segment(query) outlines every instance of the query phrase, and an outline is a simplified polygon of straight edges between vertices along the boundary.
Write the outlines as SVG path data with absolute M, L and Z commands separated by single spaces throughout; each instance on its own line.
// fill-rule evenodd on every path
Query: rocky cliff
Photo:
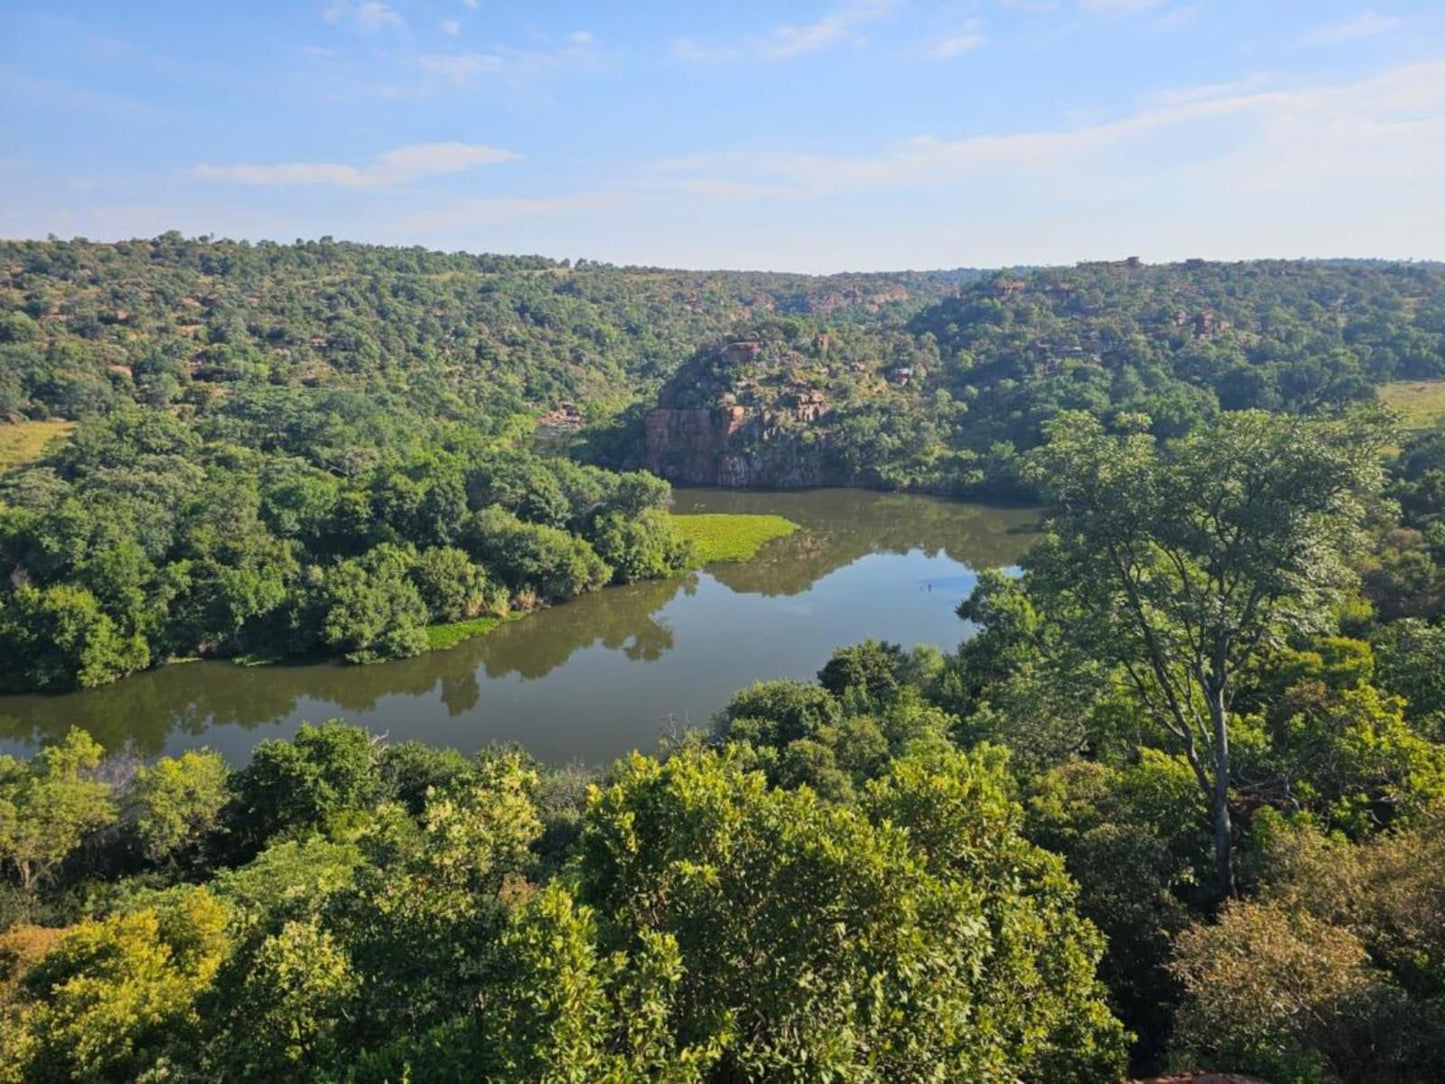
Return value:
M 807 378 L 826 370 L 820 361 L 827 356 L 828 336 L 819 334 L 811 338 L 807 355 L 782 344 L 753 337 L 729 342 L 697 359 L 663 390 L 657 408 L 645 418 L 646 466 L 650 471 L 677 483 L 731 487 L 794 488 L 831 483 L 822 454 L 827 440 L 817 427 L 829 414 L 828 395 Z

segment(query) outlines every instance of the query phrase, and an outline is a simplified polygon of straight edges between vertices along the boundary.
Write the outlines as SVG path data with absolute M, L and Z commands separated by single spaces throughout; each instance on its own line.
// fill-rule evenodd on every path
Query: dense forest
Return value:
M 1083 409 L 1111 424 L 1145 413 L 1155 436 L 1181 436 L 1224 411 L 1252 408 L 1311 414 L 1370 397 L 1381 381 L 1439 375 L 1445 353 L 1445 272 L 1432 265 L 1275 262 L 1141 266 L 1132 261 L 1029 272 L 811 276 L 681 272 L 333 243 L 250 244 L 166 235 L 148 242 L 9 242 L 0 247 L 0 414 L 22 424 L 60 418 L 80 424 L 68 441 L 0 476 L 0 688 L 58 689 L 98 685 L 169 659 L 203 656 L 254 659 L 323 652 L 361 661 L 407 656 L 532 607 L 612 583 L 673 574 L 690 558 L 662 512 L 668 493 L 635 469 L 693 482 L 761 485 L 850 484 L 1035 501 L 1020 460 L 1059 411 Z
M 950 652 L 870 641 L 838 650 L 811 682 L 769 681 L 739 691 L 711 725 L 599 771 L 547 769 L 511 748 L 466 757 L 331 722 L 259 744 L 240 768 L 205 750 L 145 761 L 76 729 L 27 760 L 0 757 L 0 1080 L 1112 1081 L 1167 1069 L 1245 1072 L 1270 1082 L 1423 1084 L 1445 1076 L 1445 421 L 1402 432 L 1373 401 L 1378 384 L 1445 374 L 1445 272 L 1434 266 L 1361 263 L 1097 264 L 1022 273 L 805 277 L 693 274 L 337 245 L 249 246 L 169 237 L 115 246 L 60 242 L 6 245 L 0 378 L 16 425 L 63 417 L 74 430 L 0 478 L 0 670 L 11 689 L 95 685 L 171 657 L 330 653 L 362 662 L 417 652 L 454 629 L 624 581 L 671 576 L 698 558 L 666 512 L 668 476 L 783 485 L 828 482 L 1030 498 L 1046 511 L 1019 575 L 986 571 L 959 610 L 959 645 Z
M 977 630 L 952 653 L 869 642 L 838 650 L 811 683 L 778 680 L 738 691 L 712 728 L 597 774 L 546 769 L 505 748 L 466 757 L 332 723 L 261 744 L 239 771 L 205 750 L 148 763 L 111 756 L 78 730 L 28 761 L 0 760 L 0 853 L 8 865 L 0 936 L 3 1079 L 645 1080 L 1119 1080 L 1127 1066 L 1245 1070 L 1269 1081 L 1432 1081 L 1445 1071 L 1445 903 L 1439 871 L 1445 863 L 1445 559 L 1438 509 L 1419 495 L 1445 475 L 1439 431 L 1420 435 L 1383 471 L 1376 417 L 1302 419 L 1247 410 L 1161 445 L 1140 418 L 1131 432 L 1111 433 L 1087 413 L 1060 414 L 1023 467 L 1050 500 L 1048 528 L 1017 578 L 989 572 L 959 611 Z
M 1391 381 L 1445 376 L 1445 270 L 1437 265 L 1262 261 L 1234 265 L 1203 262 L 1153 266 L 1124 261 L 982 276 L 904 321 L 830 328 L 803 317 L 773 318 L 740 328 L 730 341 L 703 345 L 661 390 L 662 413 L 647 438 L 647 462 L 664 476 L 696 483 L 778 485 L 847 484 L 990 497 L 1036 498 L 1038 490 L 1018 477 L 1018 454 L 1040 444 L 1044 425 L 1062 410 L 1084 410 L 1108 421 L 1132 413 L 1147 414 L 1157 437 L 1180 436 L 1223 411 L 1247 409 L 1313 413 L 1372 398 L 1374 386 Z

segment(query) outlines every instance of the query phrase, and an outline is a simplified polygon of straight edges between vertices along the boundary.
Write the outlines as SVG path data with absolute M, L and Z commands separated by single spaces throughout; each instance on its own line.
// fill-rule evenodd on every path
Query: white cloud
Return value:
M 857 28 L 861 25 L 883 19 L 896 5 L 896 0 L 849 0 L 814 22 L 797 26 L 787 25 L 775 29 L 768 39 L 759 45 L 765 59 L 786 59 L 829 48 L 846 41 L 858 41 Z
M 468 8 L 474 10 L 478 8 L 479 4 L 479 0 L 462 0 L 463 4 Z
M 707 153 L 657 163 L 655 174 L 681 191 L 736 199 L 785 192 L 796 199 L 862 192 L 953 187 L 981 182 L 1054 187 L 1066 192 L 1143 184 L 1171 171 L 1208 168 L 1210 162 L 1229 161 L 1237 173 L 1219 178 L 1220 184 L 1318 185 L 1342 176 L 1375 189 L 1395 183 L 1445 182 L 1445 65 L 1445 61 L 1407 66 L 1361 82 L 1280 90 L 1255 90 L 1264 77 L 1168 93 L 1132 116 L 1072 128 L 977 136 L 952 141 L 919 135 L 870 158 L 784 153 Z
M 475 83 L 478 78 L 484 75 L 501 73 L 506 70 L 507 63 L 501 55 L 470 52 L 463 53 L 427 54 L 421 56 L 418 61 L 424 71 L 457 87 L 468 87 Z
M 987 43 L 988 39 L 983 33 L 981 20 L 973 19 L 964 24 L 956 33 L 944 36 L 929 43 L 924 50 L 925 54 L 933 59 L 943 61 L 952 59 L 981 47 Z
M 672 40 L 671 49 L 674 56 L 682 60 L 695 63 L 720 63 L 736 59 L 742 55 L 741 49 L 728 46 L 703 46 L 688 37 L 679 37 Z
M 438 24 L 443 33 L 450 37 L 455 37 L 461 32 L 461 25 L 460 21 L 453 19 L 445 19 Z
M 1342 44 L 1395 30 L 1402 24 L 1402 20 L 1394 16 L 1384 16 L 1368 8 L 1358 16 L 1348 21 L 1323 27 L 1307 35 L 1302 42 L 1308 46 L 1324 46 Z
M 1153 24 L 1156 29 L 1163 30 L 1176 30 L 1195 24 L 1202 10 L 1203 6 L 1202 2 L 1182 5 L 1162 13 L 1155 19 Z
M 1082 10 L 1093 13 L 1110 15 L 1135 13 L 1149 10 L 1159 6 L 1164 0 L 1079 0 L 1079 6 Z
M 858 28 L 887 17 L 901 0 L 844 0 L 812 23 L 780 25 L 767 34 L 738 45 L 714 45 L 700 44 L 687 37 L 676 38 L 672 43 L 672 53 L 680 59 L 701 63 L 716 63 L 745 57 L 768 61 L 786 60 L 825 50 L 844 43 L 861 44 L 865 39 Z
M 412 180 L 464 171 L 480 166 L 515 160 L 521 156 L 508 150 L 458 142 L 444 142 L 400 147 L 384 153 L 365 167 L 339 163 L 305 162 L 216 166 L 201 162 L 193 169 L 194 175 L 201 178 L 264 186 L 309 186 L 324 185 L 357 188 L 384 188 Z
M 1208 84 L 1200 84 L 1183 88 L 1163 90 L 1156 94 L 1154 100 L 1161 105 L 1175 105 L 1206 100 L 1230 97 L 1261 89 L 1271 78 L 1269 74 L 1261 72 L 1237 80 Z
M 357 8 L 356 17 L 358 25 L 365 31 L 372 32 L 388 27 L 399 27 L 404 24 L 401 15 L 393 9 L 378 0 L 367 0 Z
M 597 48 L 597 37 L 588 31 L 577 31 L 568 36 L 566 46 L 550 51 L 499 48 L 490 52 L 474 52 L 468 51 L 424 54 L 417 58 L 417 63 L 427 75 L 460 89 L 470 88 L 486 77 L 505 77 L 515 79 L 530 79 L 564 68 L 576 69 L 598 66 L 602 61 Z
M 328 23 L 337 24 L 352 21 L 363 33 L 374 33 L 384 29 L 399 29 L 406 23 L 399 12 L 380 0 L 367 0 L 357 5 L 348 0 L 334 0 L 323 10 L 323 17 Z

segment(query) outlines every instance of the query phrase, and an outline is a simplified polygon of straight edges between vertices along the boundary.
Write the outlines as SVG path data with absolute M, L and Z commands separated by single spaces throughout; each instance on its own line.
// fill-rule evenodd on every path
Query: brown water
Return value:
M 854 490 L 766 493 L 676 489 L 675 512 L 774 512 L 801 524 L 802 532 L 768 544 L 750 563 L 714 566 L 675 580 L 612 588 L 527 617 L 447 651 L 366 667 L 321 663 L 245 668 L 218 661 L 168 666 L 103 688 L 70 694 L 0 697 L 0 749 L 24 752 L 78 724 L 111 749 L 128 747 L 145 756 L 207 745 L 240 763 L 260 738 L 292 735 L 300 722 L 340 718 L 399 740 L 414 738 L 471 752 L 491 742 L 519 742 L 544 761 L 604 763 L 635 748 L 650 750 L 665 732 L 705 725 L 735 690 L 765 678 L 811 678 L 836 647 L 870 637 L 951 648 L 969 632 L 953 611 L 973 585 L 975 568 L 1013 565 L 1029 543 L 1034 512 Z

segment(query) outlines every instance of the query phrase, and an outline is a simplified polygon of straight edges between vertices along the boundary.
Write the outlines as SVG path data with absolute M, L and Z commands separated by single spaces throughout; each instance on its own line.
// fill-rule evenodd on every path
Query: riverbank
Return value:
M 694 544 L 694 562 L 688 571 L 710 564 L 744 562 L 753 558 L 766 543 L 792 534 L 800 529 L 797 524 L 778 515 L 733 513 L 670 515 L 679 533 Z M 519 620 L 536 610 L 521 610 L 498 616 L 489 615 L 465 621 L 427 626 L 428 651 L 448 650 L 464 642 L 489 633 L 502 624 Z
M 764 678 L 810 679 L 836 648 L 870 636 L 907 644 L 928 643 L 948 649 L 969 633 L 954 613 L 979 568 L 1014 565 L 1031 540 L 1032 513 L 870 491 L 823 490 L 785 493 L 675 489 L 673 510 L 681 515 L 777 515 L 801 528 L 763 546 L 750 561 L 712 564 L 702 571 L 591 592 L 499 624 L 450 648 L 378 665 L 352 665 L 335 658 L 286 659 L 276 665 L 247 667 L 216 659 L 151 669 L 111 685 L 80 692 L 0 696 L 0 753 L 24 754 L 80 724 L 108 749 L 131 747 L 140 756 L 173 755 L 204 745 L 243 765 L 259 738 L 289 736 L 301 722 L 340 718 L 401 739 L 473 749 L 495 742 L 521 744 L 547 764 L 604 764 L 634 748 L 653 749 L 661 733 L 705 726 L 736 690 Z

